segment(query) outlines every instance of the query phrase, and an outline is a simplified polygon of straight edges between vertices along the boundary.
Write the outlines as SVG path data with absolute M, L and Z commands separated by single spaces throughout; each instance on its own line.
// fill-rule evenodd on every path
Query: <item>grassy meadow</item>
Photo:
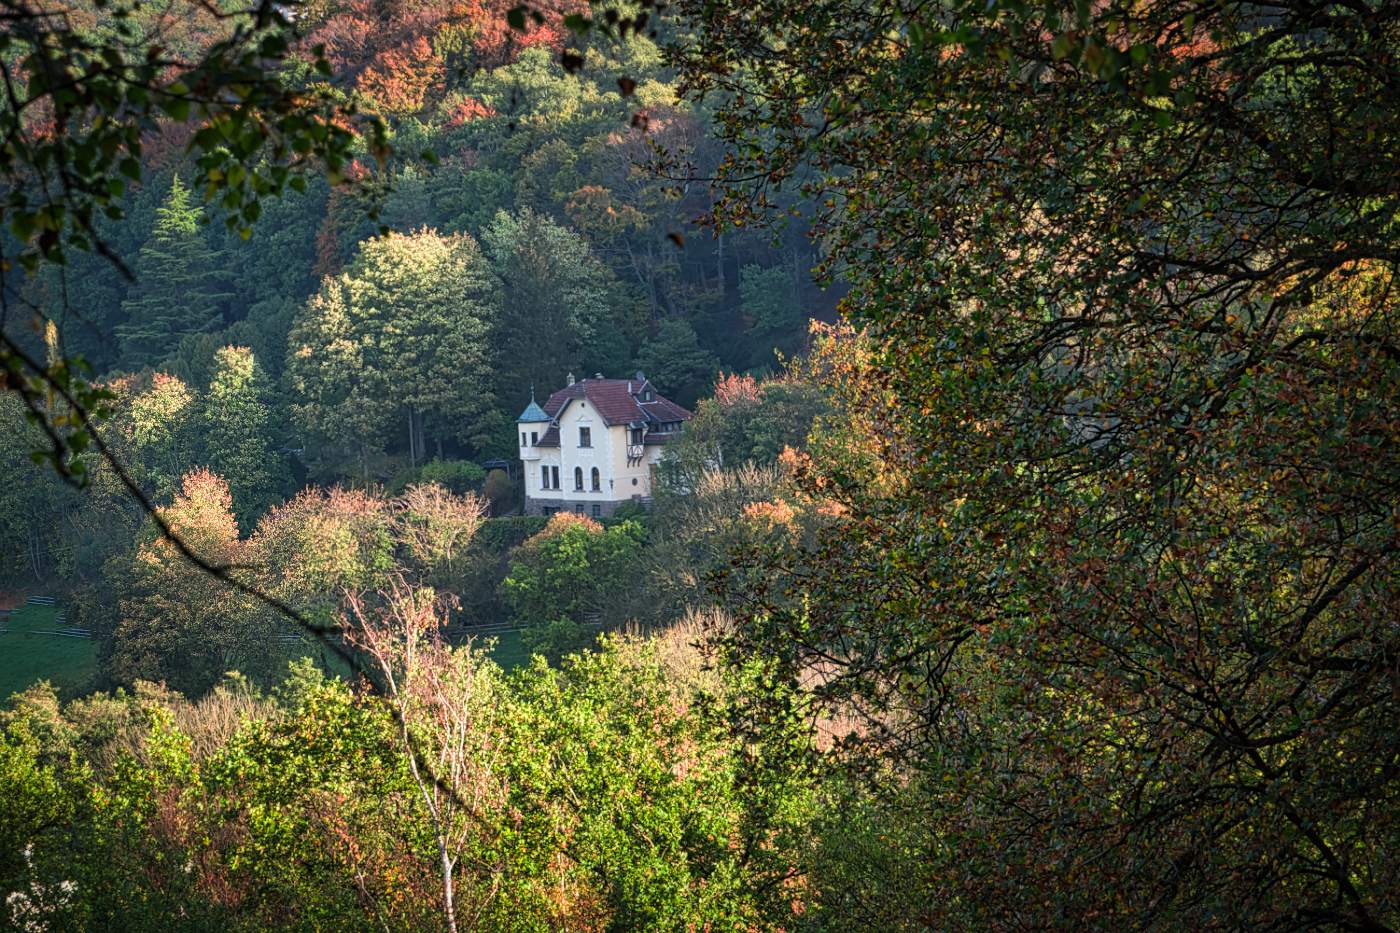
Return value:
M 0 703 L 6 702 L 12 694 L 22 691 L 38 680 L 47 679 L 62 689 L 71 690 L 80 688 L 96 674 L 98 646 L 96 641 L 59 635 L 39 634 L 35 632 L 61 630 L 65 625 L 56 621 L 62 610 L 56 607 L 24 606 L 0 621 L 0 630 L 8 630 L 0 636 Z

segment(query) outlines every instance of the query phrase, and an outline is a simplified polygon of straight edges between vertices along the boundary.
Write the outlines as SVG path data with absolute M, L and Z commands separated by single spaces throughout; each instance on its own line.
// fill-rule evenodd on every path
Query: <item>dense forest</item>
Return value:
M 157 422 L 132 434 L 140 454 L 129 461 L 150 494 L 167 502 L 184 467 L 204 464 L 228 479 L 242 528 L 307 483 L 387 483 L 430 460 L 476 462 L 517 457 L 513 423 L 536 389 L 544 398 L 571 374 L 628 377 L 641 369 L 673 400 L 692 408 L 721 370 L 767 373 L 805 344 L 811 315 L 833 319 L 835 301 L 809 281 L 819 252 L 798 223 L 775 239 L 738 231 L 715 237 L 694 224 L 707 205 L 704 185 L 680 188 L 645 171 L 654 144 L 711 163 L 721 156 L 702 109 L 675 101 L 676 74 L 659 51 L 675 28 L 587 44 L 582 67 L 569 74 L 558 64 L 559 30 L 540 29 L 519 38 L 504 25 L 504 9 L 424 3 L 308 10 L 296 18 L 308 44 L 323 44 L 345 98 L 388 122 L 384 143 L 396 154 L 381 165 L 362 151 L 344 169 L 359 185 L 329 186 L 324 174 L 309 173 L 298 190 L 267 201 L 246 239 L 225 223 L 230 211 L 205 201 L 206 174 L 185 151 L 195 125 L 166 124 L 145 146 L 140 180 L 125 187 L 117 222 L 98 216 L 94 231 L 135 275 L 129 281 L 106 256 L 78 251 L 7 287 L 6 335 L 35 357 L 83 355 L 100 379 Z M 63 518 L 61 492 L 40 496 L 19 482 L 0 508 L 6 579 L 67 570 L 83 540 Z M 194 55 L 217 36 L 217 24 L 193 5 L 145 10 L 142 38 Z M 5 451 L 10 469 L 23 470 L 25 443 Z M 624 99 L 617 76 L 636 83 Z M 227 347 L 247 349 L 235 362 Z
M 1400 4 L 1320 3 L 787 0 L 507 4 L 477 0 L 330 0 L 283 6 L 36 6 L 3 0 L 4 178 L 0 584 L 17 608 L 0 630 L 0 854 L 0 918 L 27 930 L 1048 930 L 1392 933 L 1400 929 L 1400 552 L 1399 472 Z M 650 492 L 607 518 L 521 515 L 515 416 L 572 375 L 630 377 L 639 370 L 694 414 L 655 465 Z

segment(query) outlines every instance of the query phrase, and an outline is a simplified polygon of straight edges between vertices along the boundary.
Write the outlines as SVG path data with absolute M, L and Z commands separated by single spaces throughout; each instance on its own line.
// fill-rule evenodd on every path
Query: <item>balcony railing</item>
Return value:
M 644 457 L 645 453 L 645 448 L 644 444 L 629 444 L 627 450 L 627 455 L 629 459 L 640 459 Z

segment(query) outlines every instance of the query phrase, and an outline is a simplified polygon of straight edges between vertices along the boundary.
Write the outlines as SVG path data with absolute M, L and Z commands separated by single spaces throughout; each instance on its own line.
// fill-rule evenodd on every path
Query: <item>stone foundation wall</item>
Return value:
M 635 500 L 616 501 L 591 498 L 538 499 L 527 495 L 525 499 L 524 514 L 528 516 L 536 516 L 545 514 L 545 508 L 578 513 L 581 507 L 583 515 L 590 518 L 594 517 L 594 506 L 599 507 L 598 518 L 612 517 L 619 506 Z

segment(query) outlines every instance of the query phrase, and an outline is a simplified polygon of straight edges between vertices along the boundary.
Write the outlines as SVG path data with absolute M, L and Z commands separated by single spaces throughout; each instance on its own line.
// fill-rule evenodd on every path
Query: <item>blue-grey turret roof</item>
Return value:
M 530 404 L 524 411 L 520 417 L 516 419 L 517 423 L 547 422 L 551 420 L 549 415 L 536 403 L 533 390 Z

